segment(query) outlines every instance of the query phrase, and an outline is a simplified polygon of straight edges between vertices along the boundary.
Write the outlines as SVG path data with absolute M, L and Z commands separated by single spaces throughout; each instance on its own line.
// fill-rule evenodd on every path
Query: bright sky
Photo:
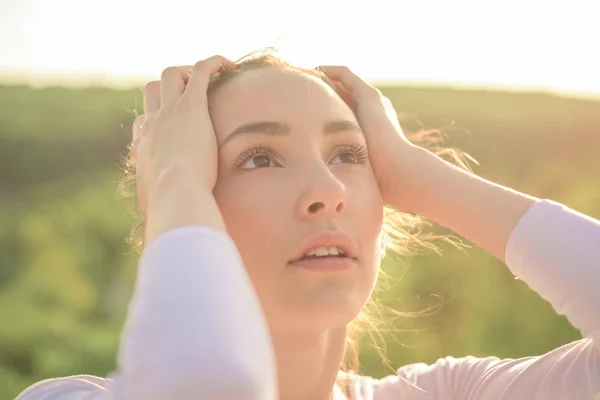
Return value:
M 509 0 L 497 1 L 449 0 L 430 1 L 420 0 L 173 0 L 0 0 L 0 81 L 17 80 L 31 83 L 64 82 L 119 84 L 140 84 L 149 79 L 158 77 L 162 69 L 169 65 L 188 64 L 217 53 L 234 59 L 252 50 L 278 43 L 284 56 L 305 66 L 324 64 L 345 64 L 372 82 L 391 81 L 405 83 L 546 89 L 600 96 L 600 1 L 596 0 Z

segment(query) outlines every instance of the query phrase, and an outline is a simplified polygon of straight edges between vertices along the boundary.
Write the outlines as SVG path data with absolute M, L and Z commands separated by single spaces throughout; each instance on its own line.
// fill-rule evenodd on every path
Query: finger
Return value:
M 166 107 L 173 106 L 179 99 L 185 90 L 186 85 L 189 79 L 192 66 L 179 66 L 175 67 L 171 67 L 167 68 L 162 72 L 160 86 L 160 98 L 161 105 Z
M 146 84 L 144 88 L 143 104 L 144 108 L 144 114 L 149 115 L 156 114 L 159 110 L 161 102 L 160 81 L 151 81 Z
M 139 143 L 142 138 L 145 127 L 146 115 L 138 115 L 134 120 L 132 127 L 132 143 L 131 145 L 132 153 L 135 157 Z
M 218 73 L 236 68 L 236 63 L 222 56 L 217 55 L 196 63 L 193 68 L 191 76 L 188 83 L 185 96 L 186 96 L 192 99 L 200 99 L 205 98 L 209 82 L 211 77 Z
M 146 116 L 144 115 L 138 115 L 134 120 L 132 126 L 132 139 L 134 142 L 142 136 L 142 133 L 144 129 L 145 122 Z
M 355 74 L 347 67 L 343 66 L 322 66 L 317 68 L 326 74 L 330 79 L 339 81 L 349 90 L 354 93 L 363 91 L 374 88 Z
M 354 107 L 354 102 L 352 98 L 352 92 L 348 89 L 338 80 L 333 80 L 332 78 L 331 82 L 332 81 L 335 87 L 338 94 L 347 105 L 352 108 Z

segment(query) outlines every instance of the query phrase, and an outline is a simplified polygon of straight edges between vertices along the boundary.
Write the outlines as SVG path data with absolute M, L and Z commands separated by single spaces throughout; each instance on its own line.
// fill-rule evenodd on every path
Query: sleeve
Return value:
M 397 376 L 391 376 L 372 383 L 376 400 L 417 399 L 463 400 L 488 399 L 512 400 L 551 399 L 600 399 L 600 222 L 553 201 L 541 200 L 532 206 L 521 218 L 511 234 L 506 249 L 506 262 L 511 271 L 552 304 L 557 312 L 566 316 L 582 333 L 585 338 L 566 345 L 540 356 L 502 360 L 495 357 L 482 358 L 468 357 L 458 359 L 446 357 L 431 365 L 421 363 L 408 365 L 399 369 Z
M 141 257 L 136 285 L 129 307 L 127 320 L 122 334 L 116 369 L 103 389 L 89 382 L 76 382 L 66 378 L 41 382 L 25 391 L 18 399 L 76 400 L 187 399 L 267 400 L 276 398 L 275 364 L 266 322 L 252 284 L 234 242 L 225 234 L 207 227 L 192 226 L 181 228 L 165 233 L 148 246 Z
M 43 380 L 29 387 L 16 398 L 16 400 L 110 400 L 109 394 L 106 389 L 105 385 L 108 380 L 88 375 L 73 376 Z

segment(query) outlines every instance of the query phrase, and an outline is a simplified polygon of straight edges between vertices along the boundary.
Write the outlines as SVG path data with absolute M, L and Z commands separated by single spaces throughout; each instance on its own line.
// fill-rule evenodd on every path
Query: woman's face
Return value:
M 298 72 L 264 68 L 246 71 L 228 81 L 210 97 L 210 110 L 219 145 L 219 161 L 218 178 L 214 193 L 230 235 L 237 245 L 271 327 L 277 329 L 326 329 L 346 325 L 357 316 L 372 292 L 379 269 L 383 207 L 378 187 L 366 155 L 366 142 L 353 113 L 332 89 L 319 79 Z M 340 260 L 325 259 L 313 264 L 293 263 L 307 246 L 331 245 L 328 239 L 343 247 L 356 259 L 341 261 L 346 268 L 334 268 Z

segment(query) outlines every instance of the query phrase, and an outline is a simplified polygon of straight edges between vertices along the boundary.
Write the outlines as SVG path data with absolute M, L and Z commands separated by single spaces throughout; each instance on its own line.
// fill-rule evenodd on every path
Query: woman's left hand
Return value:
M 396 113 L 390 102 L 381 92 L 358 77 L 345 67 L 321 67 L 326 75 L 333 80 L 341 96 L 353 110 L 365 134 L 369 150 L 371 163 L 378 182 L 384 203 L 401 211 L 414 213 L 434 221 L 473 241 L 503 260 L 505 255 L 505 248 L 510 234 L 525 211 L 539 199 L 488 181 L 464 170 L 457 168 L 425 149 L 410 143 L 401 130 Z
M 378 89 L 364 81 L 345 66 L 323 66 L 318 68 L 336 85 L 338 92 L 342 98 L 353 110 L 365 134 L 370 156 L 370 161 L 378 183 L 384 204 L 391 205 L 401 211 L 416 212 L 416 207 L 417 196 L 411 196 L 411 182 L 415 183 L 418 178 L 414 159 L 420 155 L 425 150 L 411 143 L 404 134 L 400 126 L 396 112 L 390 100 L 383 95 Z

